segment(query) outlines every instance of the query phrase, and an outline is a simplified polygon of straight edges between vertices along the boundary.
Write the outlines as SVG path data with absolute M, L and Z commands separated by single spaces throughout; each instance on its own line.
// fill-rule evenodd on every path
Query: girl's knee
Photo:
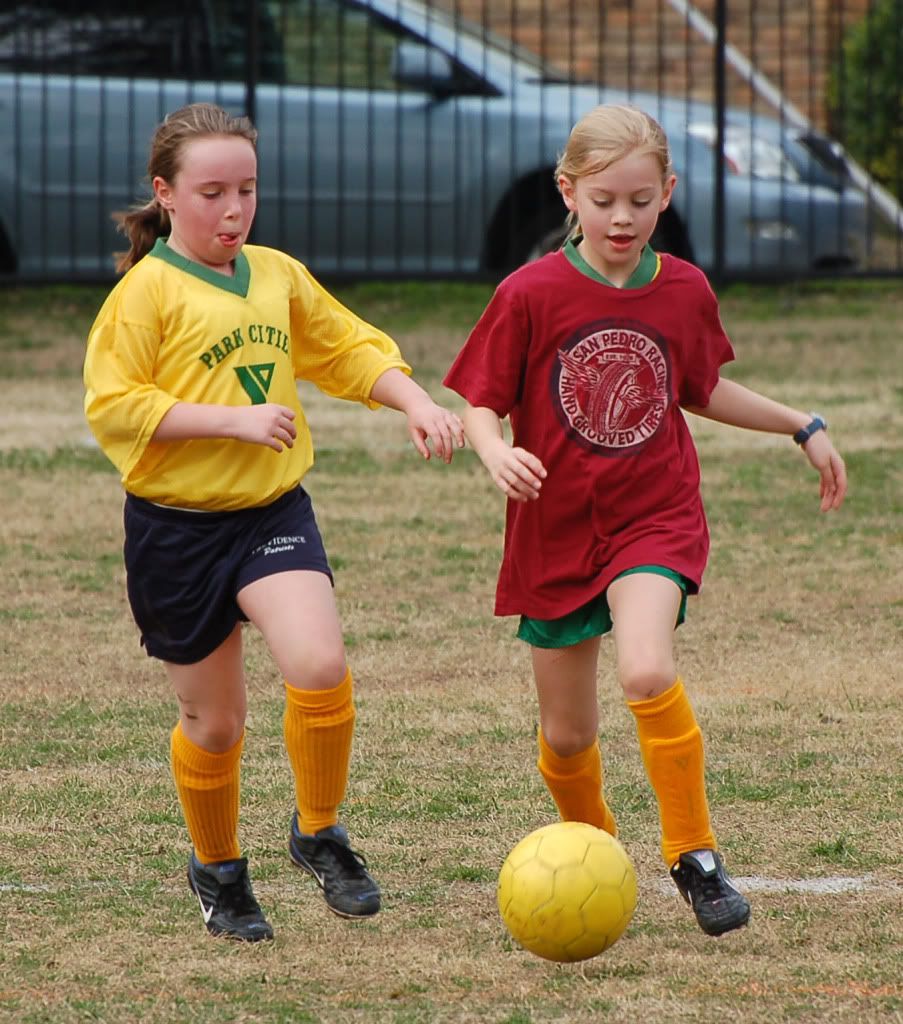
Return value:
M 341 684 L 347 672 L 347 666 L 343 647 L 335 650 L 312 652 L 300 652 L 289 659 L 283 666 L 285 677 L 289 685 L 301 690 L 318 690 L 333 689 Z
M 553 753 L 560 757 L 570 757 L 582 752 L 597 741 L 597 723 L 589 723 L 579 724 L 571 722 L 548 722 L 543 724 L 542 729 L 543 740 Z
M 620 666 L 619 671 L 619 678 L 625 697 L 629 701 L 637 701 L 654 698 L 667 690 L 674 684 L 676 677 L 676 668 L 671 661 L 651 661 L 637 662 L 630 666 Z
M 193 744 L 210 753 L 223 753 L 233 748 L 244 732 L 245 716 L 242 711 L 221 708 L 200 710 L 193 709 L 183 704 L 181 711 L 182 731 Z

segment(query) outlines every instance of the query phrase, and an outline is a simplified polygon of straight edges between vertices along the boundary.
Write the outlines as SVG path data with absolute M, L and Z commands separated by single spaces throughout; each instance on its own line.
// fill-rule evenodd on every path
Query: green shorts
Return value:
M 612 619 L 605 591 L 572 612 L 554 620 L 544 620 L 521 616 L 516 636 L 532 646 L 543 648 L 562 648 L 572 646 L 592 637 L 604 635 L 612 629 Z M 663 576 L 671 580 L 681 589 L 682 594 L 675 627 L 684 622 L 687 602 L 688 582 L 684 576 L 668 568 L 654 565 L 643 565 L 626 570 L 618 575 L 616 579 L 636 573 L 650 573 Z

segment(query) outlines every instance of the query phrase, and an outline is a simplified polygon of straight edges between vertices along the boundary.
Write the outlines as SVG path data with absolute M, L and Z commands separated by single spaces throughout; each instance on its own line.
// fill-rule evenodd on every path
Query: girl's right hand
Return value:
M 493 480 L 508 498 L 515 501 L 524 502 L 537 499 L 547 471 L 537 457 L 523 448 L 509 446 L 504 440 L 500 439 L 484 456 L 483 461 Z
M 819 473 L 821 478 L 820 484 L 821 512 L 839 509 L 843 502 L 847 489 L 847 477 L 844 461 L 823 429 L 813 434 L 803 446 L 803 450 L 812 465 Z
M 291 408 L 273 403 L 268 403 L 247 407 L 235 407 L 234 437 L 239 440 L 267 446 L 281 453 L 284 447 L 292 448 L 297 432 L 294 422 L 295 414 Z

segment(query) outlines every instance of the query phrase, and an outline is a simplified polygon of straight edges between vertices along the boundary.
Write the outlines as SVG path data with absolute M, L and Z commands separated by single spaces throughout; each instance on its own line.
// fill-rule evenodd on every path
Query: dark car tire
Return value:
M 17 260 L 11 244 L 2 223 L 0 223 L 0 274 L 14 274 L 17 269 Z
M 535 218 L 533 223 L 525 227 L 525 236 L 521 250 L 522 262 L 529 262 L 561 248 L 567 238 L 570 228 L 566 221 L 566 216 L 556 212 L 546 211 L 546 215 Z
M 527 204 L 525 195 L 520 197 L 516 207 L 510 202 L 506 216 L 497 218 L 490 235 L 486 265 L 489 272 L 502 276 L 560 247 L 567 234 L 564 222 L 567 213 L 557 192 L 535 198 L 531 197 Z
M 668 208 L 660 216 L 650 241 L 652 248 L 657 252 L 670 254 L 694 263 L 693 251 L 683 224 L 678 216 L 672 209 Z

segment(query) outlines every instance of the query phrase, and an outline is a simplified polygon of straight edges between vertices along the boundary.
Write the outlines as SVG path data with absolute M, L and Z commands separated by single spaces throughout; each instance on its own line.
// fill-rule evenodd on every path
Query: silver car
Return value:
M 260 133 L 259 207 L 253 240 L 289 250 L 322 276 L 498 276 L 558 242 L 564 213 L 552 171 L 574 120 L 601 101 L 630 101 L 657 116 L 670 136 L 679 186 L 653 243 L 712 270 L 715 262 L 715 109 L 709 104 L 566 81 L 529 53 L 432 8 L 403 0 L 259 0 L 256 60 L 251 64 L 246 6 L 230 0 L 32 2 L 14 2 L 0 16 L 0 273 L 22 279 L 102 279 L 113 275 L 112 251 L 124 247 L 109 215 L 142 197 L 148 139 L 163 114 L 191 100 L 212 100 L 237 113 L 251 105 Z M 837 165 L 823 159 L 825 141 L 799 138 L 776 120 L 732 109 L 726 113 L 723 270 L 733 276 L 779 275 L 856 266 L 865 232 L 866 202 Z

